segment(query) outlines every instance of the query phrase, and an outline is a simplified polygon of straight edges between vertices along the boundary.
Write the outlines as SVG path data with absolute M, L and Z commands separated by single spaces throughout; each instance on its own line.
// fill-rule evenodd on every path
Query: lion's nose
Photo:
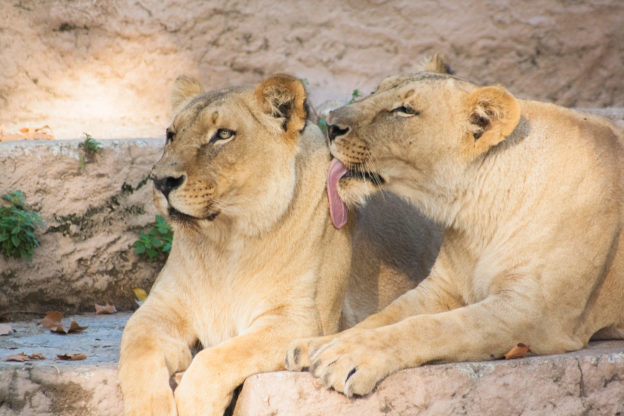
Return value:
M 169 193 L 173 190 L 177 189 L 182 185 L 187 176 L 183 175 L 178 177 L 168 177 L 158 178 L 154 177 L 153 180 L 155 188 L 162 192 L 164 196 L 168 198 Z
M 337 137 L 343 136 L 349 133 L 350 129 L 351 128 L 347 126 L 343 128 L 337 125 L 331 125 L 329 126 L 328 127 L 328 135 L 330 142 L 334 141 Z

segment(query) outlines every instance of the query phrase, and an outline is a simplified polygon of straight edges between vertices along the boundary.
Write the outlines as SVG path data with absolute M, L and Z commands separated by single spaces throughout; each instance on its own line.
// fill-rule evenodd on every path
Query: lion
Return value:
M 204 92 L 199 82 L 186 76 L 177 79 L 172 93 L 173 121 L 167 131 L 164 152 L 152 171 L 156 209 L 167 218 L 175 232 L 171 252 L 146 301 L 129 319 L 122 336 L 119 370 L 125 415 L 222 415 L 230 403 L 235 389 L 251 374 L 284 369 L 283 354 L 292 339 L 330 334 L 350 326 L 381 308 L 422 280 L 428 273 L 441 243 L 442 230 L 396 196 L 384 195 L 375 202 L 376 208 L 347 213 L 339 203 L 329 211 L 329 203 L 338 196 L 326 194 L 326 181 L 331 158 L 325 136 L 308 118 L 305 88 L 299 80 L 287 75 L 273 75 L 254 88 L 241 87 Z M 172 374 L 185 371 L 174 392 L 169 386 Z M 202 349 L 193 356 L 191 350 L 198 342 Z M 414 255 L 414 245 L 423 248 Z
M 372 95 L 331 112 L 328 119 L 331 154 L 335 157 L 337 193 L 348 204 L 364 204 L 372 193 L 390 189 L 445 228 L 442 246 L 428 277 L 422 283 L 354 327 L 336 335 L 292 341 L 285 358 L 289 370 L 307 369 L 326 385 L 350 397 L 370 393 L 379 381 L 395 371 L 428 363 L 498 359 L 520 342 L 528 345 L 534 354 L 553 354 L 582 349 L 591 339 L 624 338 L 624 148 L 624 133 L 608 120 L 546 103 L 517 99 L 501 85 L 480 87 L 454 76 L 425 72 L 386 78 Z

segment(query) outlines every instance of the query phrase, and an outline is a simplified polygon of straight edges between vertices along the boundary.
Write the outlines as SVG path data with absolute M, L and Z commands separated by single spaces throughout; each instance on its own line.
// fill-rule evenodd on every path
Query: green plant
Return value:
M 14 258 L 32 260 L 34 248 L 39 246 L 39 242 L 35 235 L 35 230 L 38 226 L 43 227 L 44 223 L 40 215 L 36 212 L 27 204 L 23 193 L 19 189 L 2 195 L 2 199 L 9 202 L 10 206 L 4 206 L 0 207 L 0 242 L 3 255 L 7 258 L 13 257 Z
M 355 102 L 361 95 L 360 94 L 359 89 L 354 89 L 352 92 L 352 96 L 349 102 L 349 104 L 351 104 Z
M 141 232 L 138 240 L 133 243 L 134 250 L 136 254 L 143 255 L 150 259 L 165 255 L 170 252 L 173 238 L 173 232 L 170 226 L 162 216 L 156 214 L 155 222 L 147 233 Z
M 102 148 L 101 142 L 96 140 L 89 134 L 85 132 L 85 139 L 79 146 L 84 151 L 84 156 L 80 155 L 80 167 L 84 168 L 86 162 L 92 161 L 96 154 L 100 152 Z

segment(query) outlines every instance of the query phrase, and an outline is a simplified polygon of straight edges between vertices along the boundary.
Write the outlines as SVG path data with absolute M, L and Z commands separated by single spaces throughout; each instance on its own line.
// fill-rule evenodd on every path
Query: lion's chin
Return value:
M 172 221 L 185 223 L 187 222 L 191 222 L 206 221 L 211 222 L 215 220 L 220 213 L 220 211 L 215 211 L 203 216 L 195 216 L 184 213 L 169 205 L 167 212 L 168 216 Z
M 341 199 L 350 209 L 365 204 L 368 198 L 373 194 L 381 190 L 381 186 L 374 182 L 360 177 L 358 177 L 347 175 L 340 179 L 338 186 L 338 193 Z

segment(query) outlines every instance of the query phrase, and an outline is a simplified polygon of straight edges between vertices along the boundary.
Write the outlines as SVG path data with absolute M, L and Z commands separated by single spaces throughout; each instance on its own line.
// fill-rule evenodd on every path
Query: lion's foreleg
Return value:
M 504 296 L 492 296 L 479 303 L 441 313 L 416 315 L 390 325 L 369 329 L 354 330 L 345 333 L 309 352 L 310 356 L 310 372 L 323 380 L 324 384 L 348 395 L 363 395 L 369 393 L 379 381 L 391 373 L 404 368 L 414 367 L 430 361 L 453 361 L 490 359 L 499 357 L 519 342 L 530 344 L 537 341 L 539 335 L 532 331 L 535 312 Z
M 179 416 L 221 416 L 231 400 L 234 390 L 250 375 L 265 372 L 283 370 L 283 357 L 289 342 L 295 337 L 309 333 L 316 333 L 317 329 L 305 324 L 289 321 L 285 316 L 261 325 L 257 325 L 245 334 L 232 338 L 217 346 L 200 351 L 194 358 L 192 363 L 183 376 L 179 386 L 174 390 Z
M 124 412 L 126 416 L 143 415 L 153 415 L 172 416 L 177 414 L 173 394 L 169 384 L 170 374 L 185 369 L 191 361 L 191 355 L 188 343 L 177 328 L 176 322 L 170 320 L 174 314 L 152 308 L 146 302 L 131 318 L 127 324 L 122 337 L 119 367 L 119 379 L 124 401 Z

